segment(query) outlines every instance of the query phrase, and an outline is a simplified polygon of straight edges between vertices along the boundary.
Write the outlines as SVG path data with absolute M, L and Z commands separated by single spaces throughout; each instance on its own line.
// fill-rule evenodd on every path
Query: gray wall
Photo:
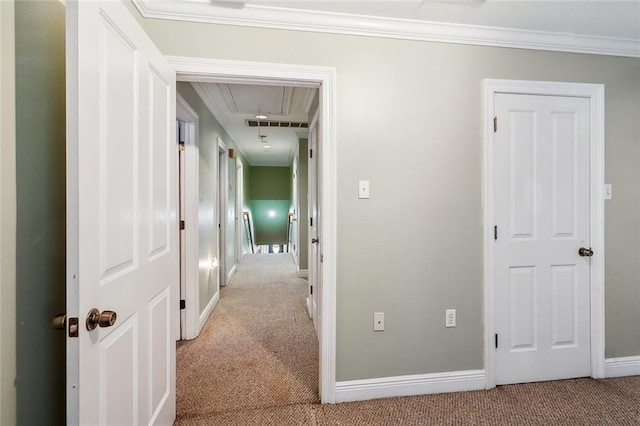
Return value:
M 0 237 L 0 425 L 12 425 L 16 423 L 16 391 L 14 383 L 16 375 L 15 284 L 16 233 L 15 144 L 15 9 L 13 1 L 1 1 L 0 6 L 0 26 L 2 30 L 2 37 L 0 41 Z
M 199 210 L 199 262 L 207 263 L 212 255 L 217 255 L 217 236 L 216 199 L 218 168 L 218 157 L 217 138 L 220 137 L 229 148 L 236 148 L 235 144 L 220 124 L 211 113 L 190 84 L 185 82 L 177 82 L 177 91 L 194 110 L 199 116 L 198 142 L 199 150 L 199 189 L 200 193 Z M 218 282 L 218 270 L 212 271 L 205 268 L 199 268 L 200 308 L 201 314 L 219 289 Z M 227 256 L 227 271 L 234 265 L 234 256 Z M 235 162 L 229 162 L 230 173 L 235 181 Z M 232 245 L 235 237 L 233 233 L 227 233 L 227 239 Z M 231 190 L 228 197 L 235 197 Z M 239 154 L 237 148 L 235 153 Z
M 640 59 L 485 47 L 252 28 L 146 19 L 143 26 L 164 54 L 328 66 L 337 68 L 337 227 L 337 380 L 344 380 L 483 368 L 482 200 L 482 79 L 493 78 L 585 82 L 606 84 L 606 181 L 614 186 L 614 199 L 606 204 L 606 357 L 640 355 L 640 282 L 640 194 L 638 190 L 640 154 Z M 386 332 L 372 333 L 371 318 L 375 311 L 385 311 Z M 444 328 L 444 310 L 450 307 L 458 308 L 458 326 L 453 330 Z M 356 188 L 359 178 L 371 181 L 371 200 L 358 200 Z M 255 39 L 266 45 L 279 49 L 255 49 Z M 459 247 L 465 247 L 465 257 L 460 256 Z
M 65 8 L 60 2 L 40 2 L 18 1 L 16 5 L 16 113 L 17 221 L 17 417 L 19 424 L 63 424 L 65 420 L 65 333 L 51 329 L 51 321 L 55 315 L 65 311 L 65 131 Z

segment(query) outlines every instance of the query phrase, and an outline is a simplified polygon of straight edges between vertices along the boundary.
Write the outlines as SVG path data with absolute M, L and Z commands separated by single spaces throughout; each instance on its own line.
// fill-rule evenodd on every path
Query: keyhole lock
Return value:
M 97 328 L 98 326 L 103 328 L 110 327 L 116 323 L 117 317 L 116 312 L 107 310 L 100 312 L 97 308 L 93 308 L 88 312 L 86 320 L 86 326 L 87 330 L 91 331 Z

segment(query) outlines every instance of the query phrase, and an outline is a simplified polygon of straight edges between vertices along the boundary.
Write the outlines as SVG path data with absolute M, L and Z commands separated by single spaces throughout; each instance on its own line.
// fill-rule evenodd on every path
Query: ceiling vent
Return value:
M 283 121 L 266 121 L 260 120 L 260 127 L 267 127 L 272 128 L 276 127 L 281 128 L 308 128 L 308 123 L 297 122 Z M 252 127 L 258 127 L 258 120 L 246 120 L 247 126 Z

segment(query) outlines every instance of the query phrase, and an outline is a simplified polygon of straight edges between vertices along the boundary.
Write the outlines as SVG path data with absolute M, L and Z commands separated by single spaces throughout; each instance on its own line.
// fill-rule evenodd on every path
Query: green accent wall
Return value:
M 259 245 L 287 243 L 287 221 L 292 201 L 291 192 L 291 167 L 270 167 L 252 166 L 249 179 L 249 188 L 250 198 L 247 197 L 245 202 L 251 211 L 255 237 L 255 244 Z
M 65 333 L 52 329 L 51 323 L 54 315 L 65 311 L 65 237 L 66 233 L 65 196 L 66 117 L 65 112 L 65 8 L 62 3 L 55 1 L 39 2 L 17 1 L 15 6 L 16 30 L 16 106 L 17 226 L 17 420 L 20 425 L 57 425 L 66 423 L 65 378 Z

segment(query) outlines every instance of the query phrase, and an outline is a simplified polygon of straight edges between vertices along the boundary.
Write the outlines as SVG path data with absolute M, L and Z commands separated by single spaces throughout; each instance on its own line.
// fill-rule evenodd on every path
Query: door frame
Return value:
M 252 84 L 272 84 L 320 88 L 320 131 L 323 156 L 322 167 L 322 183 L 323 191 L 320 205 L 322 214 L 323 258 L 322 290 L 320 295 L 321 317 L 320 332 L 318 333 L 319 345 L 319 391 L 322 403 L 335 403 L 336 315 L 336 262 L 337 242 L 336 211 L 337 189 L 336 162 L 337 157 L 336 142 L 336 124 L 337 120 L 336 107 L 336 69 L 332 67 L 239 61 L 189 57 L 167 56 L 168 61 L 173 65 L 179 81 L 203 81 Z
M 493 264 L 495 256 L 493 240 L 494 213 L 493 206 L 495 197 L 494 192 L 494 103 L 496 94 L 512 94 L 558 96 L 587 98 L 590 103 L 590 180 L 589 184 L 590 196 L 590 230 L 591 246 L 596 254 L 591 258 L 590 281 L 591 378 L 605 378 L 605 327 L 604 282 L 605 278 L 604 209 L 604 175 L 605 157 L 604 146 L 605 142 L 604 123 L 604 85 L 596 84 L 490 79 L 484 79 L 484 140 L 483 187 L 484 292 L 485 358 L 486 389 L 495 387 L 494 348 L 492 337 L 495 329 L 494 306 L 495 285 Z
M 244 165 L 241 159 L 238 156 L 235 163 L 236 168 L 235 191 L 236 202 L 235 203 L 235 239 L 236 243 L 235 248 L 236 264 L 241 261 L 244 255 L 243 248 L 243 234 L 244 226 L 242 217 L 244 208 L 243 206 L 244 202 Z
M 184 264 L 181 264 L 181 280 L 185 279 L 180 288 L 180 299 L 185 300 L 185 309 L 180 310 L 180 319 L 184 326 L 181 330 L 180 339 L 195 339 L 201 331 L 199 313 L 199 267 L 198 263 L 199 245 L 199 201 L 198 197 L 199 191 L 199 116 L 182 96 L 176 92 L 176 118 L 186 124 L 186 136 L 184 154 L 184 192 L 180 195 L 184 202 L 184 215 L 179 220 L 185 220 L 184 243 L 181 237 L 181 253 L 184 249 Z
M 217 171 L 218 175 L 216 191 L 217 197 L 216 197 L 218 213 L 216 219 L 218 222 L 217 234 L 218 238 L 218 252 L 217 256 L 219 273 L 218 290 L 222 287 L 228 284 L 227 262 L 228 264 L 227 246 L 228 192 L 228 147 L 220 137 L 217 137 L 217 152 L 218 156 Z

